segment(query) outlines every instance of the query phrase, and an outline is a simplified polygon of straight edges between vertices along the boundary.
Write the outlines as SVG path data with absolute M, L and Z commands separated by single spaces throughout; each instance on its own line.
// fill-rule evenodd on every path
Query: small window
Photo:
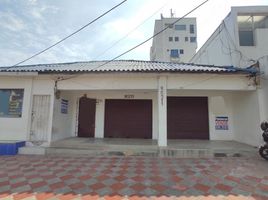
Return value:
M 254 46 L 254 29 L 253 25 L 254 21 L 253 20 L 253 16 L 245 15 L 237 17 L 238 25 L 239 40 L 240 46 Z
M 175 30 L 185 31 L 186 29 L 186 25 L 175 25 Z
M 0 89 L 0 117 L 19 118 L 22 116 L 22 109 L 24 90 L 22 89 Z
M 178 49 L 171 49 L 170 53 L 170 57 L 174 58 L 178 58 L 179 57 L 179 53 Z
M 188 37 L 185 37 L 185 42 L 188 42 Z
M 172 42 L 173 41 L 173 37 L 169 37 L 169 41 Z
M 254 44 L 253 31 L 239 31 L 239 40 L 240 46 L 254 46 Z
M 166 23 L 165 26 L 169 28 L 173 28 L 173 24 Z
M 192 23 L 190 26 L 190 33 L 193 34 L 195 33 L 194 25 Z
M 196 41 L 196 37 L 190 37 L 190 41 L 191 43 L 195 43 Z
M 180 49 L 180 54 L 184 54 L 184 50 L 182 49 Z
M 175 37 L 175 41 L 179 41 L 179 37 Z

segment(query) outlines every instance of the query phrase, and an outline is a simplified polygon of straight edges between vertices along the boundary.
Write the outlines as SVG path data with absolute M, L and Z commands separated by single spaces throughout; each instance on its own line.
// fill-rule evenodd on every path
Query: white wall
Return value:
M 32 95 L 51 95 L 51 118 L 52 140 L 73 136 L 76 134 L 78 105 L 77 100 L 86 93 L 89 98 L 95 98 L 98 102 L 96 109 L 96 128 L 95 133 L 96 137 L 103 138 L 104 125 L 105 99 L 124 99 L 126 95 L 134 95 L 134 99 L 152 99 L 153 105 L 153 139 L 158 139 L 158 111 L 157 88 L 157 74 L 146 75 L 118 74 L 117 76 L 97 75 L 82 77 L 59 82 L 58 86 L 61 91 L 61 97 L 65 99 L 69 100 L 69 107 L 68 114 L 60 114 L 60 101 L 56 99 L 54 105 L 54 81 L 45 76 L 32 78 L 6 77 L 1 77 L 0 82 L 1 88 L 25 88 L 22 118 L 0 118 L 0 135 L 1 139 L 10 140 L 26 140 L 29 138 L 31 114 L 31 101 Z M 167 86 L 168 96 L 207 96 L 209 103 L 209 116 L 210 140 L 232 140 L 232 139 L 254 145 L 259 141 L 254 134 L 259 124 L 260 114 L 258 108 L 258 95 L 253 86 L 249 86 L 249 81 L 247 77 L 240 77 L 224 75 L 202 74 L 197 75 L 193 74 L 169 74 L 167 81 Z M 225 131 L 219 131 L 215 130 L 215 116 L 227 116 L 229 120 L 229 130 Z M 53 105 L 55 106 L 53 120 L 53 129 L 52 124 Z M 33 81 L 33 87 L 30 85 Z
M 160 34 L 153 38 L 153 41 L 150 54 L 150 58 L 152 61 L 179 62 L 189 62 L 189 61 L 194 54 L 195 54 L 197 46 L 197 42 L 191 43 L 190 41 L 190 37 L 196 37 L 197 33 L 196 18 L 186 18 L 182 19 L 178 22 L 175 24 L 182 25 L 186 25 L 186 30 L 184 31 L 179 30 L 175 30 L 175 25 L 173 28 L 169 28 Z M 173 23 L 179 18 L 162 18 L 164 19 L 157 20 L 155 21 L 154 34 L 155 34 L 167 27 L 166 24 L 169 23 L 169 24 Z M 183 49 L 185 53 L 180 55 L 180 59 L 176 60 L 172 60 L 170 56 L 170 50 L 173 49 Z M 191 23 L 192 24 L 193 24 L 195 28 L 194 33 L 190 33 L 189 27 Z M 171 42 L 169 41 L 169 37 L 173 37 L 173 41 Z M 174 37 L 179 37 L 179 41 L 175 41 Z M 185 41 L 185 37 L 188 37 L 188 41 Z
M 158 78 L 159 74 L 137 74 L 129 73 L 125 74 L 116 73 L 107 75 L 98 74 L 92 75 L 84 75 L 58 82 L 58 88 L 61 90 L 92 90 L 94 91 L 103 90 L 157 90 L 158 86 Z M 165 74 L 168 78 L 167 83 L 167 89 L 175 89 L 206 90 L 255 90 L 256 88 L 252 85 L 252 81 L 244 75 L 235 75 L 230 74 L 226 75 L 222 74 L 197 74 L 193 73 L 191 74 Z
M 259 146 L 261 141 L 260 117 L 260 115 L 258 103 L 258 96 L 257 91 L 254 91 L 250 92 L 238 92 L 233 95 L 233 103 L 234 122 L 235 140 L 244 143 L 249 144 L 255 146 Z
M 54 116 L 53 127 L 57 126 L 58 130 L 56 134 L 61 133 L 61 137 L 53 136 L 54 139 L 64 138 L 66 137 L 75 136 L 77 126 L 71 124 L 77 120 L 77 110 L 75 101 L 85 94 L 90 98 L 94 98 L 98 100 L 96 107 L 96 115 L 95 138 L 104 138 L 104 125 L 105 99 L 124 99 L 124 94 L 133 94 L 135 99 L 152 99 L 153 103 L 153 139 L 158 139 L 158 116 L 157 95 L 157 91 L 134 91 L 129 90 L 127 91 L 97 91 L 93 92 L 83 91 L 79 92 L 69 91 L 64 91 L 65 98 L 73 99 L 73 107 L 65 118 L 62 117 L 58 114 Z M 209 113 L 209 124 L 210 140 L 234 140 L 236 133 L 234 129 L 234 122 L 233 124 L 234 117 L 233 106 L 234 108 L 233 96 L 233 92 L 223 91 L 201 91 L 195 90 L 191 91 L 181 90 L 168 90 L 168 96 L 207 96 L 209 105 L 208 109 Z M 215 116 L 224 116 L 228 117 L 229 130 L 215 130 Z M 68 126 L 57 125 L 54 123 L 62 123 Z M 241 124 L 236 124 L 237 126 L 241 126 Z M 69 129 L 71 125 L 73 127 Z M 60 119 L 55 119 L 58 117 Z
M 20 75 L 22 76 L 8 76 L 0 78 L 0 89 L 24 89 L 24 94 L 22 110 L 22 118 L 8 118 L 0 117 L 0 140 L 22 140 L 26 141 L 30 140 L 31 119 L 32 105 L 32 101 L 33 95 L 51 95 L 50 119 L 52 119 L 53 97 L 53 90 L 54 84 L 52 80 L 48 79 L 39 79 L 36 77 L 26 76 Z M 49 123 L 49 130 L 51 130 L 52 120 Z M 50 136 L 50 133 L 47 134 Z
M 62 91 L 64 92 L 61 92 L 60 98 L 58 99 L 55 98 L 54 103 L 53 115 L 52 134 L 52 141 L 54 141 L 65 138 L 70 137 L 74 135 L 74 133 L 72 129 L 73 123 L 74 105 L 74 99 L 72 95 L 70 93 L 66 92 Z M 61 99 L 68 100 L 68 103 L 67 114 L 63 113 L 61 113 Z
M 17 77 L 0 77 L 0 89 L 24 89 L 24 93 L 22 109 L 22 116 L 19 118 L 12 118 L 0 117 L 0 140 L 27 140 L 29 135 L 29 125 L 30 107 L 31 99 L 32 81 L 31 77 L 27 78 Z

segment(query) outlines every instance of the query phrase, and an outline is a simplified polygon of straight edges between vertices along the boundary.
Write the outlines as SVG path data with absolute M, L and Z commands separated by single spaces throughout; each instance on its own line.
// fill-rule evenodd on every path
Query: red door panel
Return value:
M 168 139 L 209 139 L 209 134 L 208 111 L 208 102 L 207 97 L 168 97 L 167 102 L 167 127 Z
M 81 97 L 79 101 L 79 107 L 78 126 L 78 137 L 94 137 L 95 133 L 95 120 L 96 104 L 96 100 L 85 97 Z
M 105 137 L 122 138 L 145 138 L 152 139 L 152 100 L 128 100 L 110 99 L 105 100 L 105 131 L 104 133 Z

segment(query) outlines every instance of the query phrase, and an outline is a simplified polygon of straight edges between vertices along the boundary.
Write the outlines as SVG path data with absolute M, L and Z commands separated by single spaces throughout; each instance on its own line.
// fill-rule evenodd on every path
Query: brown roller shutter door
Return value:
M 205 140 L 209 139 L 209 130 L 208 107 L 208 101 L 207 97 L 168 97 L 167 102 L 167 129 L 168 139 L 205 139 Z
M 120 138 L 141 138 L 152 139 L 152 100 L 131 100 L 109 99 L 105 99 L 105 126 L 104 135 L 105 137 Z

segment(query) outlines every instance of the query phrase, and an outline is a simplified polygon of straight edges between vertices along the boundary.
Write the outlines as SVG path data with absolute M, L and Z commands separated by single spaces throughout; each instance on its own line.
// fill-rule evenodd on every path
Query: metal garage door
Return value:
M 209 139 L 209 134 L 208 111 L 208 101 L 207 97 L 168 97 L 167 106 L 167 127 L 168 139 Z
M 152 139 L 152 100 L 127 100 L 109 99 L 105 101 L 105 126 L 104 135 L 105 137 L 122 138 L 145 138 Z

